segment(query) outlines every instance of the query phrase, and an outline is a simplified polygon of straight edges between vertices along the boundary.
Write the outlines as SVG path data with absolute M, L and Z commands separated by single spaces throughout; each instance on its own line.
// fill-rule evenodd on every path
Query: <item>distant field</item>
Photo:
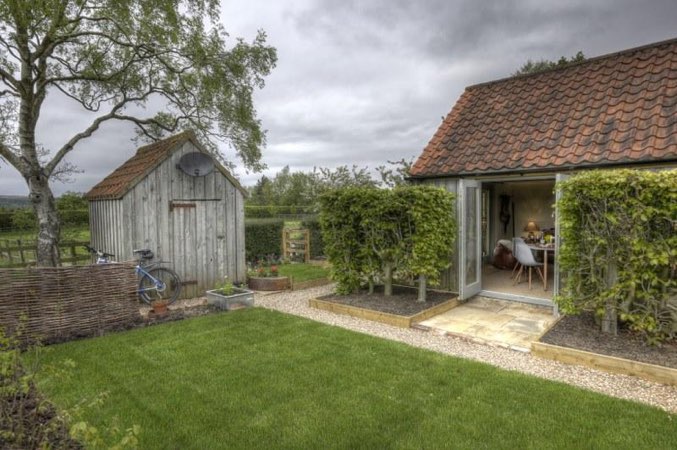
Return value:
M 30 202 L 27 196 L 0 195 L 0 207 L 13 208 L 19 208 L 29 206 Z

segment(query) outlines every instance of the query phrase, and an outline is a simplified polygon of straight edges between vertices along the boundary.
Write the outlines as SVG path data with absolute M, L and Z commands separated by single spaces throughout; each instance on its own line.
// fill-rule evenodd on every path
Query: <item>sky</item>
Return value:
M 556 59 L 583 51 L 587 58 L 677 37 L 677 0 L 566 0 L 373 0 L 369 1 L 341 0 L 223 0 L 221 20 L 234 41 L 237 36 L 251 42 L 259 29 L 266 30 L 268 43 L 278 50 L 278 62 L 262 90 L 256 93 L 255 106 L 268 138 L 262 161 L 269 167 L 263 173 L 273 175 L 288 164 L 293 171 L 344 165 L 374 168 L 390 161 L 416 159 L 466 86 L 509 76 L 527 60 Z M 52 182 L 56 195 L 68 191 L 85 192 L 135 153 L 134 132 L 128 123 L 108 122 L 93 136 L 79 144 L 67 159 L 83 172 L 72 175 L 70 183 Z M 48 149 L 57 148 L 88 125 L 91 119 L 71 101 L 50 93 L 38 125 L 38 141 Z M 0 161 L 0 195 L 27 195 L 26 183 L 12 167 Z M 262 174 L 246 172 L 226 145 L 221 148 L 226 157 L 236 163 L 235 174 L 245 186 L 253 185 Z

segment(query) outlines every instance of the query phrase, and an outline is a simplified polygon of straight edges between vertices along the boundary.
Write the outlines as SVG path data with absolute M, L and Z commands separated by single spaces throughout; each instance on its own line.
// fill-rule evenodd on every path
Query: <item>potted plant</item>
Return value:
M 208 304 L 213 305 L 221 309 L 230 310 L 253 306 L 254 302 L 254 295 L 252 291 L 235 286 L 225 275 L 224 281 L 215 285 L 215 289 L 206 291 Z
M 152 309 L 152 311 L 156 316 L 161 317 L 167 315 L 168 311 L 168 306 L 169 302 L 166 300 L 155 300 L 151 303 Z
M 249 271 L 248 276 L 248 285 L 250 289 L 257 291 L 277 291 L 289 289 L 289 277 L 283 276 L 279 276 L 279 270 L 277 264 L 265 264 L 259 263 L 254 269 Z

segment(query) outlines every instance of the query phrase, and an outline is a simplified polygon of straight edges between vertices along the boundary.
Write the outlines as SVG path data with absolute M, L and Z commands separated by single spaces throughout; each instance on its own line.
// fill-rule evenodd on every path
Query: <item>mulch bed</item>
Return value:
M 653 364 L 677 369 L 677 342 L 664 343 L 661 347 L 651 346 L 645 343 L 642 336 L 627 329 L 620 329 L 617 336 L 602 333 L 599 328 L 592 313 L 583 313 L 577 316 L 566 316 L 541 338 L 540 342 L 611 356 Z
M 393 286 L 393 296 L 387 297 L 383 296 L 383 286 L 377 286 L 375 290 L 374 294 L 370 294 L 365 290 L 358 293 L 346 295 L 337 295 L 335 294 L 321 297 L 320 300 L 363 308 L 376 311 L 408 317 L 433 307 L 446 301 L 453 299 L 456 295 L 448 293 L 428 291 L 426 301 L 422 303 L 417 301 L 418 296 L 417 289 L 401 286 Z

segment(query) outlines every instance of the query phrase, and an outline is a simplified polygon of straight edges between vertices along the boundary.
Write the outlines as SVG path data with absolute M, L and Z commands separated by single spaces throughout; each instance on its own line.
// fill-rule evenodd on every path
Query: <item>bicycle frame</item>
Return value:
M 159 261 L 142 266 L 140 260 L 135 267 L 135 274 L 141 279 L 145 276 L 152 280 L 153 286 L 145 289 L 139 287 L 137 290 L 138 295 L 149 291 L 162 292 L 166 289 L 166 284 L 162 281 L 157 279 L 150 274 L 148 270 L 156 267 L 166 262 L 164 261 Z M 114 256 L 88 246 L 84 246 L 87 250 L 96 255 L 96 264 L 106 264 L 111 263 L 109 256 Z
M 145 268 L 151 268 L 160 264 L 156 263 L 143 268 L 139 263 L 135 267 L 135 271 L 136 275 L 140 278 L 146 276 L 153 282 L 154 286 L 149 288 L 143 289 L 139 287 L 136 291 L 139 293 L 151 291 L 162 292 L 165 290 L 166 286 L 164 282 L 153 277 Z

